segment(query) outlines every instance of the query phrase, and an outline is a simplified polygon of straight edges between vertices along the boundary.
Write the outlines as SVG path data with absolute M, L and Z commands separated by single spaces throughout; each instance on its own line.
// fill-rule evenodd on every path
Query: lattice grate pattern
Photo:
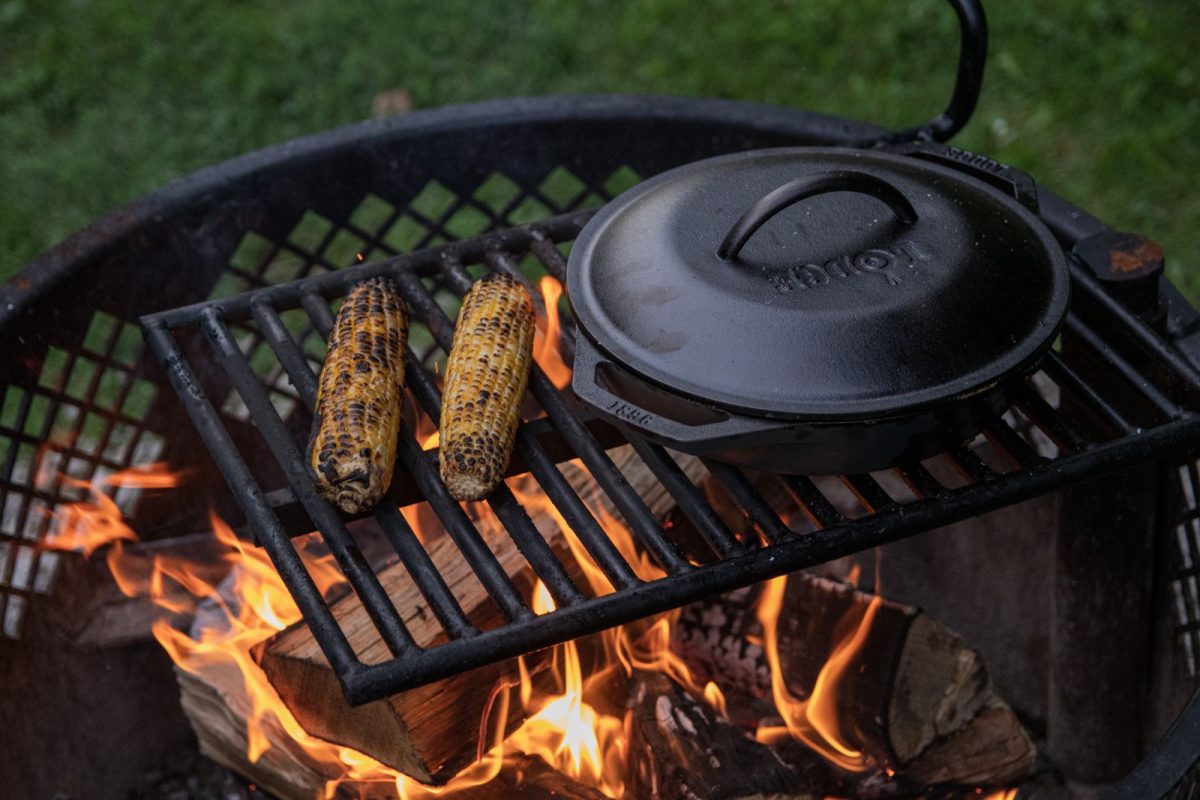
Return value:
M 158 460 L 166 451 L 172 423 L 153 417 L 164 414 L 172 421 L 181 416 L 171 396 L 165 408 L 157 403 L 165 388 L 152 380 L 146 350 L 136 324 L 105 311 L 95 311 L 82 334 L 54 343 L 39 357 L 27 353 L 23 378 L 0 388 L 0 636 L 18 638 L 30 601 L 51 591 L 62 555 L 44 546 L 55 505 L 83 500 L 88 492 L 78 482 L 96 483 L 113 472 Z M 222 264 L 214 264 L 208 299 L 220 298 L 451 241 L 577 209 L 597 207 L 641 180 L 636 172 L 623 165 L 599 181 L 586 181 L 559 165 L 531 180 L 492 171 L 474 185 L 456 191 L 435 178 L 406 194 L 398 191 L 392 201 L 370 192 L 344 216 L 312 210 L 301 213 L 286 235 L 274 237 L 247 229 Z M 251 323 L 233 328 L 238 345 L 268 389 L 271 402 L 284 419 L 292 420 L 302 409 L 301 400 L 267 345 Z M 318 369 L 324 357 L 325 341 L 303 312 L 296 310 L 279 315 L 312 366 Z M 227 386 L 218 407 L 223 417 L 246 424 L 250 415 L 236 391 Z M 142 492 L 129 488 L 109 492 L 125 515 L 135 515 Z M 427 332 L 416 332 L 411 346 L 433 364 L 442 355 Z M 426 285 L 447 313 L 456 314 L 458 297 L 433 280 Z
M 0 458 L 6 479 L 0 484 L 0 618 L 4 637 L 19 637 L 22 618 L 33 596 L 50 592 L 61 555 L 44 548 L 44 541 L 53 524 L 51 510 L 60 503 L 82 501 L 88 493 L 80 482 L 98 480 L 131 464 L 155 462 L 163 450 L 163 439 L 145 426 L 146 415 L 161 389 L 141 376 L 140 363 L 145 349 L 136 326 L 96 311 L 76 350 L 52 346 L 30 370 L 27 382 L 5 386 L 0 404 Z M 124 513 L 133 513 L 138 493 L 127 490 L 110 493 Z
M 405 206 L 392 203 L 372 193 L 363 198 L 340 225 L 313 211 L 306 212 L 281 243 L 255 232 L 246 233 L 236 249 L 228 267 L 210 291 L 209 299 L 228 297 L 253 289 L 317 275 L 385 257 L 472 237 L 489 231 L 598 206 L 641 181 L 638 174 L 624 165 L 592 187 L 565 167 L 559 165 L 534 186 L 524 189 L 514 180 L 496 171 L 489 174 L 475 187 L 459 195 L 435 179 L 425 184 Z M 239 326 L 233 331 L 241 349 L 268 388 L 272 402 L 285 420 L 297 409 L 299 399 L 264 339 L 250 326 Z M 283 323 L 318 369 L 324 357 L 324 340 L 303 314 L 295 310 L 282 314 Z M 245 422 L 251 417 L 239 394 L 230 386 L 219 408 L 226 416 Z M 459 298 L 432 278 L 425 285 L 451 319 L 456 315 Z M 417 331 L 411 344 L 416 353 L 435 360 L 442 359 L 427 332 Z
M 1170 588 L 1176 612 L 1176 634 L 1182 650 L 1189 676 L 1200 676 L 1200 462 L 1188 461 L 1177 469 L 1181 502 L 1175 519 L 1171 521 L 1176 547 L 1177 568 L 1172 577 Z

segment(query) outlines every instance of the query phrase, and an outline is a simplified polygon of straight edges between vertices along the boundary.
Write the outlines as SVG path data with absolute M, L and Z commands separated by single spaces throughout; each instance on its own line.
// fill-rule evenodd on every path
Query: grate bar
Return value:
M 292 384 L 299 396 L 311 412 L 315 410 L 315 403 L 318 390 L 318 379 L 308 361 L 286 328 L 275 309 L 262 300 L 251 305 L 252 315 L 259 331 L 280 361 Z
M 1168 419 L 1177 419 L 1181 413 L 1181 409 L 1131 365 L 1094 330 L 1075 315 L 1070 315 L 1067 320 L 1066 327 L 1075 337 L 1091 349 L 1119 374 L 1126 382 L 1142 395 Z
M 919 462 L 914 462 L 896 467 L 901 478 L 919 498 L 933 498 L 945 491 L 945 487 Z
M 390 492 L 385 500 L 373 511 L 385 535 L 405 566 L 406 570 L 426 600 L 448 636 L 452 639 L 471 638 L 479 632 L 469 621 L 462 608 L 407 521 L 398 510 L 399 503 Z
M 266 503 L 262 492 L 225 428 L 175 340 L 163 323 L 153 321 L 143 325 L 144 336 L 148 345 L 165 367 L 171 383 L 229 485 L 241 488 L 234 495 L 246 518 L 254 527 L 260 543 L 267 551 L 279 574 L 318 640 L 329 663 L 339 675 L 349 675 L 359 662 L 299 556 L 290 538 Z
M 1122 435 L 1127 434 L 1135 428 L 1107 400 L 1090 386 L 1075 369 L 1065 362 L 1058 353 L 1051 351 L 1047 353 L 1043 368 L 1053 380 L 1068 391 L 1098 415 L 1115 432 Z
M 779 476 L 792 497 L 802 508 L 810 518 L 814 524 L 823 529 L 834 527 L 845 522 L 845 518 L 829 501 L 808 476 Z
M 547 453 L 527 430 L 519 429 L 517 435 L 518 444 L 524 451 L 532 472 L 568 525 L 615 588 L 624 589 L 637 585 L 641 582 L 582 500 L 578 496 Z
M 557 390 L 534 363 L 529 380 L 529 388 L 559 431 L 580 457 L 630 526 L 633 532 L 647 548 L 660 566 L 669 573 L 685 572 L 691 568 L 673 543 L 665 536 L 659 523 L 606 454 L 604 449 L 565 404 Z M 413 274 L 398 275 L 398 283 L 411 307 L 415 308 L 443 348 L 448 350 L 454 328 L 445 313 Z M 443 272 L 454 281 L 452 289 L 464 294 L 471 286 L 471 278 L 459 262 L 447 261 Z
M 703 458 L 703 463 L 710 473 L 730 495 L 748 517 L 760 530 L 768 543 L 773 544 L 790 537 L 793 533 L 774 511 L 753 485 L 737 467 Z
M 416 645 L 374 573 L 354 544 L 338 513 L 314 491 L 304 459 L 293 443 L 286 427 L 246 358 L 215 310 L 211 310 L 204 315 L 202 330 L 257 424 L 264 438 L 279 462 L 294 493 L 320 532 L 343 573 L 358 594 L 388 648 L 396 655 Z
M 1084 296 L 1103 311 L 1106 323 L 1114 332 L 1122 331 L 1132 337 L 1138 345 L 1167 368 L 1173 378 L 1181 382 L 1193 402 L 1200 397 L 1200 374 L 1193 365 L 1141 318 L 1128 312 L 1119 301 L 1108 293 L 1090 270 L 1073 258 L 1071 262 L 1071 273 L 1073 290 Z
M 705 541 L 719 557 L 724 558 L 745 553 L 747 548 L 738 542 L 693 483 L 663 447 L 638 437 L 630 437 L 630 442 L 638 454 L 667 490 L 683 513 L 695 527 Z
M 524 425 L 518 429 L 517 440 L 518 451 L 524 456 L 536 480 L 547 489 L 556 506 L 609 579 L 617 587 L 627 587 L 639 582 L 636 576 L 590 512 L 571 488 L 543 447 Z M 453 326 L 446 314 L 434 301 L 418 280 L 408 280 L 402 275 L 397 281 L 406 299 L 418 312 L 440 346 L 448 353 L 453 337 Z M 414 388 L 426 392 L 422 404 L 427 410 L 435 403 L 436 387 L 415 384 Z M 428 378 L 427 373 L 416 379 Z
M 886 509 L 896 503 L 869 474 L 842 475 L 842 480 L 851 491 L 866 508 L 869 512 L 874 513 Z
M 530 248 L 540 262 L 552 276 L 565 286 L 567 279 L 567 261 L 554 242 L 540 232 L 535 232 L 531 238 Z
M 467 619 L 461 607 L 403 516 L 398 513 L 393 493 L 389 492 L 388 500 L 380 504 L 374 512 L 377 520 L 407 570 L 450 638 L 470 637 L 477 632 Z M 318 382 L 312 368 L 283 324 L 275 309 L 263 302 L 252 305 L 252 314 L 266 340 L 278 357 L 309 411 L 315 411 Z
M 559 605 L 570 605 L 581 601 L 583 597 L 536 528 L 524 507 L 518 502 L 507 485 L 502 481 L 486 502 L 501 522 L 520 551 Z M 423 408 L 434 423 L 440 425 L 441 397 L 436 386 L 410 349 L 408 353 L 408 381 Z
M 482 584 L 496 601 L 505 618 L 510 621 L 529 618 L 532 614 L 501 565 L 457 502 L 451 498 L 428 454 L 420 447 L 413 433 L 403 426 L 398 438 L 398 455 L 464 557 Z M 333 315 L 326 304 L 311 304 L 310 318 L 320 334 L 327 339 L 333 324 Z
M 1001 418 L 997 417 L 985 428 L 984 433 L 992 444 L 1002 450 L 1021 468 L 1044 462 L 1044 458 L 1036 452 L 1030 444 Z
M 996 475 L 993 471 L 980 457 L 967 447 L 960 446 L 952 449 L 945 454 L 955 468 L 968 480 L 974 483 L 978 483 L 988 480 Z
M 1087 446 L 1086 440 L 1067 424 L 1040 394 L 1030 381 L 1026 381 L 1017 391 L 1017 404 L 1028 419 L 1040 428 L 1061 449 L 1068 452 L 1078 452 Z
M 666 573 L 675 574 L 690 571 L 692 567 L 683 557 L 674 543 L 665 536 L 661 525 L 608 456 L 604 449 L 566 405 L 553 385 L 535 364 L 530 377 L 531 390 L 561 433 L 576 450 L 591 474 L 608 495 L 635 535 Z

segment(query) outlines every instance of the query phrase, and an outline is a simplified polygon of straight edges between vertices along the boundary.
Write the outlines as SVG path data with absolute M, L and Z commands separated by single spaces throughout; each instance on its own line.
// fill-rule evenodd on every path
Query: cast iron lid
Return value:
M 585 334 L 615 363 L 673 392 L 733 410 L 771 417 L 852 420 L 906 413 L 987 390 L 1010 372 L 1029 366 L 1049 347 L 1066 313 L 1070 281 L 1065 256 L 1046 227 L 1011 196 L 948 168 L 899 154 L 845 149 L 784 148 L 721 156 L 671 170 L 637 186 L 610 203 L 584 228 L 569 257 L 568 292 L 573 311 Z

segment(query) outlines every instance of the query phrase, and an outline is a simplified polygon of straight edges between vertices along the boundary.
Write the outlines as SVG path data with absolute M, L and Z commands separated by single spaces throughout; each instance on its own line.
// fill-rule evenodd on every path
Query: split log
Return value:
M 662 674 L 642 673 L 634 680 L 631 699 L 628 790 L 629 796 L 654 800 L 750 800 L 759 798 L 813 800 L 818 796 L 803 785 L 797 773 L 784 764 L 770 748 L 755 741 L 716 714 L 711 707 Z
M 934 742 L 905 767 L 904 775 L 909 781 L 923 785 L 948 784 L 1005 786 L 1018 783 L 1028 776 L 1033 768 L 1036 755 L 1021 724 L 1008 706 L 993 699 L 992 703 L 956 732 Z
M 228 671 L 229 686 L 219 686 L 215 681 L 223 675 L 210 673 L 201 676 L 176 668 L 176 675 L 180 690 L 181 705 L 197 737 L 202 754 L 260 786 L 280 798 L 310 799 L 323 796 L 327 782 L 337 777 L 303 751 L 269 716 L 255 723 L 272 745 L 255 761 L 251 762 L 247 756 L 248 744 L 247 720 L 250 710 L 244 691 L 236 684 L 241 678 Z
M 879 767 L 889 766 L 904 777 L 921 782 L 963 782 L 990 785 L 1011 783 L 1018 767 L 1027 772 L 1036 753 L 1031 741 L 1012 711 L 996 696 L 981 658 L 954 633 L 913 607 L 880 599 L 871 624 L 836 688 L 836 705 L 850 743 L 868 754 Z M 672 647 L 682 656 L 699 682 L 714 681 L 725 693 L 730 707 L 742 706 L 762 715 L 771 699 L 770 673 L 762 646 L 762 629 L 755 612 L 760 588 L 742 590 L 686 607 L 677 623 Z M 789 577 L 778 625 L 779 652 L 789 690 L 795 697 L 808 697 L 835 644 L 856 630 L 874 597 L 843 583 L 800 573 Z
M 156 620 L 163 619 L 176 623 L 186 620 L 194 610 L 198 598 L 177 583 L 169 580 L 162 583 L 163 595 L 155 600 L 141 588 L 149 583 L 156 558 L 172 564 L 187 563 L 190 573 L 214 586 L 229 571 L 228 548 L 221 544 L 209 533 L 199 533 L 146 542 L 121 542 L 115 545 L 121 551 L 113 557 L 124 580 L 139 589 L 134 596 L 127 596 L 114 580 L 108 558 L 94 557 L 79 565 L 78 570 L 88 577 L 77 582 L 80 588 L 55 614 L 61 616 L 60 629 L 78 646 L 88 648 L 118 647 L 151 640 L 151 627 Z
M 247 756 L 247 724 L 248 704 L 239 684 L 241 679 L 231 671 L 200 676 L 176 668 L 183 708 L 198 737 L 201 753 L 284 800 L 310 800 L 315 797 L 325 797 L 327 783 L 340 777 L 339 770 L 308 755 L 278 725 L 271 716 L 255 724 L 268 740 L 269 748 L 253 763 Z M 455 792 L 455 800 L 510 800 L 515 797 L 537 800 L 602 800 L 603 795 L 555 770 L 539 759 L 527 756 L 517 756 L 506 760 L 499 773 L 487 783 Z M 347 781 L 339 784 L 334 797 L 364 800 L 394 800 L 397 791 L 391 782 Z M 232 679 L 233 685 L 219 685 L 216 680 Z
M 481 668 L 355 708 L 347 707 L 335 676 L 306 625 L 300 622 L 277 635 L 256 650 L 256 657 L 274 687 L 300 723 L 313 735 L 359 749 L 384 763 L 426 783 L 442 783 L 478 756 L 481 719 L 499 682 L 514 683 L 518 674 L 515 660 Z M 503 621 L 499 612 L 452 541 L 444 536 L 427 545 L 429 555 L 470 620 L 481 631 L 496 627 Z M 445 640 L 443 632 L 401 563 L 380 570 L 379 579 L 419 647 L 435 646 Z M 363 663 L 377 663 L 391 657 L 358 599 L 352 595 L 332 604 L 331 611 Z M 627 446 L 612 453 L 612 458 L 657 517 L 666 514 L 673 501 L 646 467 Z M 513 543 L 501 529 L 486 537 L 501 566 L 527 598 L 532 590 L 535 576 Z M 570 462 L 562 466 L 563 474 L 584 500 L 616 515 L 588 472 Z M 573 564 L 553 516 L 535 513 L 534 524 L 567 565 Z M 505 731 L 513 731 L 523 719 L 518 703 L 513 702 Z M 693 458 L 683 466 L 695 480 L 703 470 Z

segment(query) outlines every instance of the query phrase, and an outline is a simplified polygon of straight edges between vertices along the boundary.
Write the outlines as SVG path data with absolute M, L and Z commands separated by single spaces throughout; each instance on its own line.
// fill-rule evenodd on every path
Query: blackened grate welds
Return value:
M 338 513 L 317 496 L 305 472 L 302 433 L 286 425 L 270 395 L 283 392 L 311 412 L 319 367 L 308 340 L 329 332 L 333 302 L 364 277 L 387 275 L 401 288 L 415 327 L 408 351 L 408 386 L 420 419 L 436 425 L 441 403 L 436 366 L 453 338 L 453 309 L 475 279 L 489 270 L 524 279 L 527 264 L 562 281 L 567 267 L 561 249 L 572 241 L 592 212 L 576 212 L 338 271 L 320 255 L 328 233 L 318 235 L 306 278 L 143 317 L 143 331 L 241 506 L 354 704 L 370 700 L 940 526 L 1100 474 L 1192 448 L 1200 441 L 1200 377 L 1137 319 L 1110 303 L 1092 279 L 1074 267 L 1074 306 L 1089 310 L 1087 325 L 1072 313 L 1060 346 L 1023 385 L 1007 413 L 986 421 L 985 432 L 970 443 L 934 458 L 868 475 L 774 477 L 706 461 L 710 487 L 740 511 L 753 535 L 736 534 L 668 449 L 623 433 L 596 418 L 534 365 L 511 472 L 530 474 L 616 590 L 598 597 L 576 583 L 539 534 L 517 496 L 503 484 L 486 505 L 556 600 L 556 611 L 536 616 L 486 544 L 474 520 L 450 498 L 437 473 L 436 454 L 423 448 L 410 415 L 398 441 L 399 465 L 387 499 L 372 514 L 446 633 L 446 642 L 422 649 L 415 644 Z M 359 663 L 288 538 L 318 528 L 394 657 L 371 665 Z M 507 621 L 497 629 L 473 628 L 399 507 L 425 501 Z M 555 464 L 578 458 L 620 514 L 635 542 L 667 575 L 654 581 L 641 579 Z M 213 364 L 235 390 L 274 458 L 286 483 L 272 485 L 250 468 L 198 375 L 213 375 Z M 628 441 L 697 532 L 709 557 L 695 557 L 696 542 L 683 546 L 622 475 L 606 451 Z M 509 220 L 519 203 L 577 204 L 585 190 L 560 175 L 525 195 L 511 192 L 502 216 Z M 392 249 L 378 232 L 397 222 L 385 208 L 361 238 L 382 253 Z M 236 332 L 265 343 L 272 359 L 256 368 Z M 455 202 L 442 209 L 432 194 L 419 220 L 442 227 Z M 564 351 L 570 352 L 571 320 L 563 319 Z M 1103 387 L 1083 377 L 1111 375 Z

